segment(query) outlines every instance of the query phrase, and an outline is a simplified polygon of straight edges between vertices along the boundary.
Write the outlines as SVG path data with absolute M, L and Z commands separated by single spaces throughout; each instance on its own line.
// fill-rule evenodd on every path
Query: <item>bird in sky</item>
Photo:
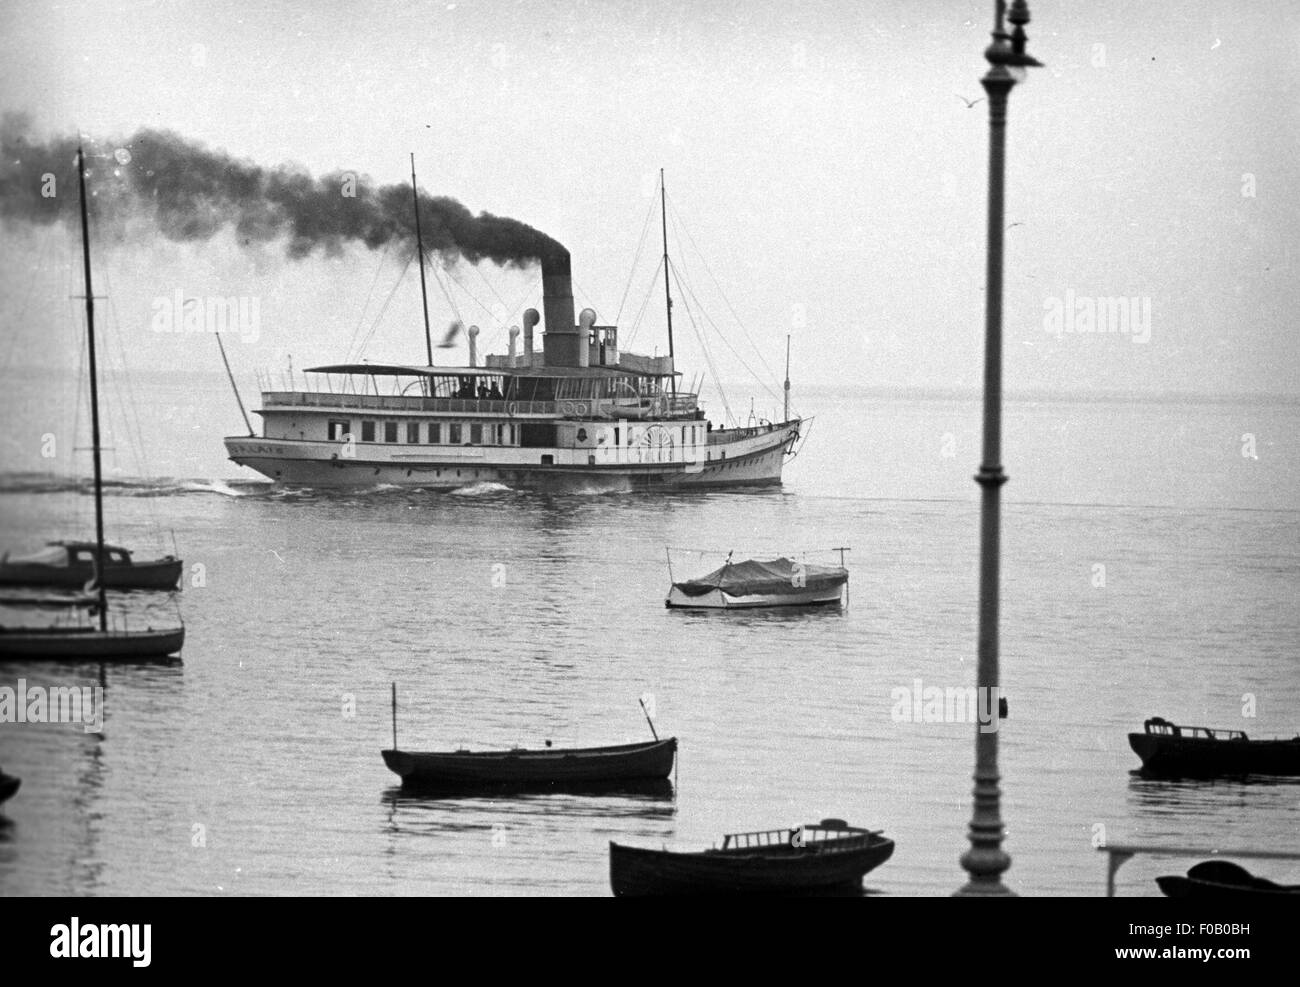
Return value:
M 982 97 L 973 101 L 967 99 L 959 94 L 953 94 L 963 101 L 968 109 L 983 101 L 985 99 Z
M 455 339 L 462 329 L 462 324 L 458 321 L 454 321 L 449 324 L 447 331 L 442 340 L 438 345 L 438 348 L 452 348 L 455 344 Z

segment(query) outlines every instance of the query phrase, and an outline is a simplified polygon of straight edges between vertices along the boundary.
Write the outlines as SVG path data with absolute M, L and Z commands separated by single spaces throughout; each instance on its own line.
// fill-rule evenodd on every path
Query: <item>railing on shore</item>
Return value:
M 264 405 L 340 408 L 374 411 L 430 412 L 516 416 L 617 417 L 621 414 L 654 417 L 673 417 L 695 413 L 697 394 L 679 394 L 675 397 L 649 398 L 633 404 L 624 399 L 604 398 L 592 400 L 568 399 L 553 401 L 532 401 L 492 399 L 432 398 L 422 396 L 368 395 L 295 390 L 291 391 L 266 391 L 262 394 Z
M 1099 846 L 1097 850 L 1107 853 L 1106 897 L 1114 897 L 1116 872 L 1126 861 L 1139 854 L 1179 857 L 1300 860 L 1300 852 L 1264 851 L 1245 849 L 1234 850 L 1221 848 L 1176 847 L 1159 845 L 1114 844 Z

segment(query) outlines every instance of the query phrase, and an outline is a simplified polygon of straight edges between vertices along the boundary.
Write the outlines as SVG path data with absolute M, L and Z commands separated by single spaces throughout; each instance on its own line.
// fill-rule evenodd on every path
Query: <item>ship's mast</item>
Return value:
M 422 306 L 426 344 L 427 364 L 433 366 L 433 358 L 427 300 L 427 294 L 419 210 L 419 201 L 415 175 L 414 156 L 412 151 L 411 156 L 411 167 L 412 187 L 416 229 L 418 258 L 422 296 Z
M 673 365 L 673 374 L 670 380 L 673 393 L 676 397 L 676 382 L 672 319 L 672 301 L 670 291 L 670 279 L 668 249 L 666 229 L 666 189 L 664 181 L 664 171 L 661 167 L 661 215 L 663 242 L 663 257 L 668 341 L 670 361 Z
M 787 422 L 790 420 L 789 411 L 790 387 L 789 371 L 790 361 L 790 335 L 787 333 L 787 345 L 786 362 L 784 386 L 784 407 L 783 422 Z
M 96 528 L 96 575 L 100 631 L 107 631 L 107 606 L 104 558 L 104 533 L 100 426 L 98 400 L 93 296 L 88 232 L 88 214 L 84 168 L 84 151 L 78 146 L 78 168 L 83 254 L 85 299 L 87 319 L 88 355 L 90 387 Z

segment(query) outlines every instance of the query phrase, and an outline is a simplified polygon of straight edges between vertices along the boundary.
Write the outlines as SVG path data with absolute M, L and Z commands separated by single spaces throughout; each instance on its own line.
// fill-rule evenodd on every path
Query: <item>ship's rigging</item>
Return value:
M 674 313 L 689 326 L 706 369 L 700 373 L 713 384 L 728 424 L 739 425 L 713 351 L 717 340 L 772 401 L 774 419 L 785 398 L 780 381 L 726 293 L 666 190 L 661 170 L 658 188 L 647 209 L 612 324 L 618 325 L 638 277 L 656 211 L 660 214 L 661 250 L 631 322 L 622 333 L 623 348 L 630 348 L 646 320 L 663 277 L 664 325 L 668 353 L 675 358 L 677 347 L 673 338 Z M 391 286 L 373 316 L 369 316 L 376 289 L 391 255 L 391 244 L 384 247 L 346 352 L 347 362 L 359 362 L 377 336 L 386 315 L 416 257 L 422 255 L 422 309 L 425 317 L 426 353 L 432 365 L 428 307 L 428 289 L 423 276 L 426 267 L 446 306 L 446 322 L 468 328 L 477 319 L 485 323 L 479 345 L 482 352 L 503 350 L 507 333 L 518 324 L 525 309 L 538 303 L 543 285 L 540 270 L 526 280 L 522 295 L 512 305 L 478 264 L 463 263 L 417 244 L 407 254 Z M 730 319 L 753 354 L 747 360 L 745 351 L 732 342 L 722 323 L 709 313 L 687 267 L 702 269 Z M 591 296 L 575 281 L 574 290 L 589 307 L 600 311 Z M 476 288 L 470 279 L 477 276 L 483 287 Z

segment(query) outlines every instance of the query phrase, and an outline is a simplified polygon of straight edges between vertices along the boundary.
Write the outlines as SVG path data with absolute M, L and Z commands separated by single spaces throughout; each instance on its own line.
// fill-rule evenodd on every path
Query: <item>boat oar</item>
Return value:
M 657 743 L 659 739 L 653 723 L 644 702 L 644 700 L 639 698 L 639 702 L 652 732 L 652 735 Z

